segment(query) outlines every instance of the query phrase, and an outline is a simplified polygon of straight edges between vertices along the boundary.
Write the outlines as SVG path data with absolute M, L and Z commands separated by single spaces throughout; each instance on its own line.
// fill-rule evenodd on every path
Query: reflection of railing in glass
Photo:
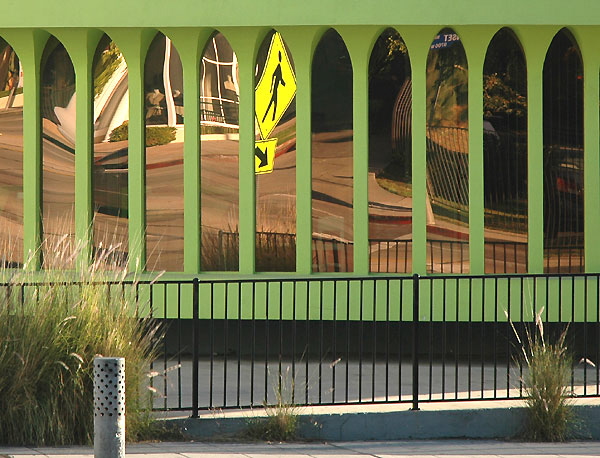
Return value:
M 398 240 L 376 239 L 369 239 L 370 251 L 370 272 L 385 273 L 404 273 L 409 272 L 412 254 L 411 253 L 412 240 Z
M 353 242 L 345 240 L 339 240 L 335 238 L 328 238 L 313 236 L 313 272 L 347 272 L 352 271 L 353 261 Z
M 433 205 L 439 206 L 438 211 L 442 212 L 445 209 L 452 209 L 452 213 L 456 215 L 461 219 L 468 218 L 468 129 L 455 127 L 437 127 L 427 126 L 427 171 L 428 177 L 427 184 L 428 192 Z
M 256 232 L 256 270 L 261 271 L 267 267 L 272 271 L 295 271 L 296 234 L 269 232 Z M 239 232 L 205 230 L 203 234 L 202 257 L 203 271 L 221 271 L 238 269 Z M 353 246 L 352 242 L 322 237 L 313 237 L 313 272 L 345 272 L 353 266 L 352 255 Z M 275 261 L 277 268 L 273 267 Z
M 431 273 L 468 273 L 469 269 L 469 243 L 466 241 L 444 240 L 437 240 L 427 239 L 427 251 L 429 258 L 427 265 L 427 271 Z
M 256 245 L 255 259 L 256 271 L 295 271 L 296 234 L 269 232 L 256 232 Z M 239 233 L 229 231 L 204 229 L 202 241 L 202 266 L 204 271 L 230 271 L 237 270 L 238 266 L 239 240 Z
M 238 109 L 239 103 L 231 100 L 219 99 L 214 99 L 210 101 L 200 101 L 200 119 L 202 124 L 221 126 L 237 129 L 239 129 L 239 122 Z

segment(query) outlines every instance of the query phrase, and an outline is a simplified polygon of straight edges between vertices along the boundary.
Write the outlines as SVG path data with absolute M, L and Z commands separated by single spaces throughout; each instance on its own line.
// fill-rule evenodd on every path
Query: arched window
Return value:
M 128 257 L 128 131 L 129 109 L 128 74 L 127 65 L 123 56 L 116 44 L 105 34 L 97 46 L 93 62 L 93 118 L 94 160 L 93 165 L 94 215 L 93 228 L 94 248 L 96 255 L 106 258 L 109 265 L 125 264 Z
M 72 62 L 63 44 L 52 36 L 48 41 L 42 56 L 41 73 L 41 88 L 42 146 L 43 170 L 42 174 L 43 228 L 42 264 L 44 268 L 71 268 L 72 256 L 75 245 L 74 203 L 75 199 L 75 148 L 76 114 L 75 73 Z
M 294 62 L 282 36 L 277 31 L 271 31 L 264 39 L 258 53 L 256 64 L 255 86 L 256 132 L 255 158 L 256 188 L 256 271 L 275 271 L 286 272 L 295 271 L 296 263 L 296 119 L 295 98 L 296 88 Z
M 543 73 L 544 111 L 544 272 L 580 272 L 584 270 L 584 199 L 583 100 L 583 68 L 581 55 L 577 43 L 567 29 L 562 29 L 554 37 L 546 55 Z
M 468 123 L 468 72 L 466 55 L 459 36 L 451 29 L 444 29 L 433 39 L 427 59 L 427 136 L 426 143 L 427 165 L 427 272 L 446 273 L 469 273 L 469 257 L 468 242 L 469 238 Z
M 0 130 L 3 134 L 0 150 L 0 203 L 0 264 L 4 267 L 20 267 L 25 260 L 23 256 L 23 112 L 23 83 L 21 63 L 16 53 L 10 45 L 0 38 Z
M 215 33 L 208 42 L 200 62 L 200 108 L 201 130 L 201 220 L 202 227 L 201 266 L 202 271 L 237 271 L 239 267 L 239 88 L 238 62 L 236 54 L 223 34 Z
M 152 42 L 146 55 L 144 77 L 144 90 L 146 157 L 146 268 L 150 270 L 183 271 L 184 243 L 184 226 L 183 209 L 184 203 L 183 180 L 184 103 L 183 84 L 183 69 L 179 54 L 169 38 L 159 32 Z
M 485 216 L 485 273 L 527 273 L 528 194 L 527 189 L 527 74 L 524 54 L 519 42 L 511 29 L 503 28 L 493 37 L 488 48 L 484 65 L 484 86 L 483 93 L 484 115 L 484 194 Z
M 312 114 L 312 220 L 313 242 L 313 272 L 351 272 L 353 267 L 353 110 L 352 65 L 349 54 L 341 36 L 334 29 L 329 29 L 322 37 L 314 53 L 312 65 Z
M 412 120 L 411 115 L 412 91 L 410 62 L 406 46 L 399 34 L 394 29 L 387 29 L 378 38 L 373 48 L 369 63 L 369 172 L 368 180 L 370 267 L 370 272 L 394 272 L 405 273 L 412 271 Z

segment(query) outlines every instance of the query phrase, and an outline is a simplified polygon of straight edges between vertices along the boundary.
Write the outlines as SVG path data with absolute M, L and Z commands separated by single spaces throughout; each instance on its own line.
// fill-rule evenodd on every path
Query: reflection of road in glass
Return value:
M 326 132 L 313 134 L 312 149 L 312 203 L 313 237 L 334 239 L 343 242 L 353 242 L 353 171 L 352 148 L 352 130 L 345 130 L 337 132 Z M 342 266 L 335 262 L 335 252 L 326 253 L 325 269 L 320 268 L 323 264 L 324 260 L 319 260 L 319 265 L 314 265 L 312 270 L 327 271 L 339 271 Z M 347 264 L 348 271 L 352 271 L 352 246 L 347 257 Z M 313 253 L 313 265 L 316 261 L 317 253 Z
M 147 270 L 183 271 L 183 210 L 184 206 L 183 179 L 183 142 L 174 142 L 169 144 L 146 148 L 146 233 L 147 255 Z

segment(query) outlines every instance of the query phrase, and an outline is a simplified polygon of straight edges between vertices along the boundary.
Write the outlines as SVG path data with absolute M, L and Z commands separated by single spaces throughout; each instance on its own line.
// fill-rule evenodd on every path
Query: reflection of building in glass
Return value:
M 202 124 L 235 128 L 239 127 L 238 111 L 239 97 L 238 74 L 238 65 L 237 58 L 230 45 L 223 35 L 219 33 L 213 36 L 207 45 L 201 63 L 201 87 L 200 114 Z
M 151 44 L 146 57 L 145 93 L 146 125 L 167 125 L 172 127 L 183 124 L 184 113 L 183 106 L 183 69 L 179 55 L 169 38 L 159 33 Z

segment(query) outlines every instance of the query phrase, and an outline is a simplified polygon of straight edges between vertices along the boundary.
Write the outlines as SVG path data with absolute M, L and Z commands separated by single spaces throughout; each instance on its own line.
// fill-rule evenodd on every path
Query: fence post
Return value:
M 194 278 L 193 281 L 193 350 L 192 373 L 192 418 L 198 418 L 199 392 L 199 372 L 198 374 L 199 357 L 199 282 L 198 278 Z
M 125 358 L 95 357 L 94 362 L 94 457 L 99 458 L 125 458 Z
M 415 411 L 419 410 L 418 404 L 419 388 L 419 359 L 418 352 L 419 330 L 419 274 L 413 274 L 413 304 L 412 337 L 412 398 L 413 398 L 411 410 Z

